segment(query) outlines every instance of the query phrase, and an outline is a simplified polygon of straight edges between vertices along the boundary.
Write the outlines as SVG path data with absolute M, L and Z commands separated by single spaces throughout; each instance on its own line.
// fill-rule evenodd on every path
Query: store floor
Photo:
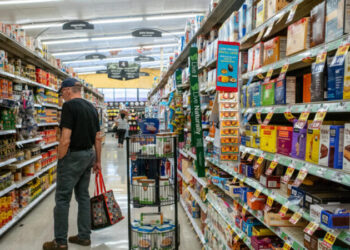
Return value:
M 53 224 L 54 192 L 53 192 L 40 203 L 23 219 L 5 234 L 0 240 L 0 250 L 38 250 L 42 249 L 42 243 L 53 239 Z M 113 189 L 116 198 L 123 211 L 123 215 L 127 216 L 126 161 L 125 149 L 118 149 L 116 141 L 110 134 L 107 134 L 106 142 L 103 148 L 103 172 L 107 189 Z M 91 249 L 102 250 L 107 250 L 128 249 L 128 237 L 127 218 L 115 225 L 105 230 L 95 231 L 92 234 L 92 244 Z M 186 250 L 189 249 L 194 250 L 201 249 L 200 243 L 187 219 L 186 214 L 179 203 L 179 222 L 181 226 L 181 244 L 180 249 Z M 77 212 L 77 204 L 74 197 L 72 198 L 69 221 L 69 235 L 73 235 L 77 234 L 76 216 Z M 89 249 L 89 247 L 81 247 L 73 244 L 69 244 L 69 250 L 78 250 Z M 90 193 L 93 194 L 94 186 L 93 180 L 90 185 Z

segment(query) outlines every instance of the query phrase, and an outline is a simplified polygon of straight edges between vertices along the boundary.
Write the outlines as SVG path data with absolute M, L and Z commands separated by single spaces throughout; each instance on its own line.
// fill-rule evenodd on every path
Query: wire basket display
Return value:
M 158 134 L 156 135 L 135 135 L 130 137 L 130 144 L 129 146 L 131 157 L 142 158 L 147 159 L 164 158 L 168 158 L 173 157 L 173 141 L 174 137 L 167 135 Z
M 165 225 L 161 226 L 154 227 L 148 226 L 132 227 L 132 249 L 143 250 L 151 250 L 155 249 L 164 250 L 170 250 L 175 249 L 175 227 L 171 227 L 169 230 L 169 225 Z

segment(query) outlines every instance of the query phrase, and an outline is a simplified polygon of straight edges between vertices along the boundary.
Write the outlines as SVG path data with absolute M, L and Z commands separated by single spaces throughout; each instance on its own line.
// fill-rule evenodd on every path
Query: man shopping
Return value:
M 59 91 L 65 101 L 62 110 L 61 121 L 60 125 L 61 131 L 61 137 L 59 142 L 58 151 L 57 183 L 55 199 L 56 205 L 54 212 L 54 230 L 55 240 L 44 243 L 43 250 L 68 249 L 67 240 L 69 207 L 73 190 L 78 204 L 78 235 L 70 237 L 68 242 L 85 246 L 89 246 L 91 243 L 90 238 L 91 230 L 89 184 L 92 167 L 95 173 L 101 169 L 101 140 L 99 120 L 97 111 L 91 103 L 81 98 L 81 92 L 82 86 L 76 79 L 68 78 L 62 82 L 62 85 Z

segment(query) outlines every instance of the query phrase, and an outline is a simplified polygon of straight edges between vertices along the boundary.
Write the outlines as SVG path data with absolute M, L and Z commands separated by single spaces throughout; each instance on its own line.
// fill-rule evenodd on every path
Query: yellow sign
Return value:
M 279 213 L 280 216 L 283 217 L 287 214 L 288 210 L 289 210 L 287 206 L 283 205 L 280 210 Z
M 261 192 L 259 189 L 256 189 L 255 193 L 254 191 L 254 195 L 257 199 L 258 198 Z
M 270 207 L 272 207 L 274 200 L 271 196 L 268 196 L 267 201 L 267 203 L 266 204 Z
M 332 247 L 336 240 L 336 236 L 328 232 L 327 232 L 323 240 L 322 244 L 328 248 L 332 248 Z

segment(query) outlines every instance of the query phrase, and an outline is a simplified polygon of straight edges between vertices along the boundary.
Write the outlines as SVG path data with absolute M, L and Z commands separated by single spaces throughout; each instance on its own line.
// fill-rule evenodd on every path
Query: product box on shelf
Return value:
M 294 23 L 288 26 L 287 43 L 286 55 L 289 56 L 296 53 L 300 52 L 309 48 L 309 44 L 310 40 L 309 32 L 310 26 L 309 21 L 309 17 L 305 17 Z
M 240 52 L 239 53 L 239 72 L 242 74 L 246 73 L 248 70 L 248 52 L 242 51 Z
M 283 126 L 277 126 L 277 152 L 278 154 L 282 154 L 288 156 L 290 155 L 292 149 L 293 131 L 293 127 Z
M 339 100 L 343 99 L 344 85 L 345 75 L 345 71 L 349 70 L 344 68 L 345 64 L 345 62 L 339 65 L 340 64 L 331 65 L 332 59 L 334 58 L 329 58 L 329 61 L 327 58 L 328 65 L 327 69 L 328 73 L 327 90 L 327 99 L 330 100 Z M 350 56 L 349 52 L 345 57 L 345 61 L 349 60 Z
M 292 147 L 291 157 L 303 160 L 305 159 L 306 142 L 307 136 L 307 132 L 306 125 L 303 129 L 293 128 L 293 132 Z
M 330 145 L 330 125 L 322 125 L 320 129 L 320 145 L 319 160 L 318 164 L 324 166 L 328 166 L 329 161 Z
M 310 73 L 308 74 L 304 74 L 303 77 L 303 102 L 306 103 L 311 102 L 311 88 L 312 74 Z
M 279 81 L 276 81 L 275 86 L 275 105 L 284 104 L 294 104 L 296 100 L 296 77 L 292 76 L 289 76 L 284 79 Z
M 267 8 L 266 6 L 267 12 L 266 19 L 268 19 L 275 15 L 276 13 L 282 9 L 287 5 L 289 4 L 289 1 L 287 0 L 266 0 L 267 4 Z
M 247 34 L 248 34 L 255 28 L 256 22 L 255 24 L 256 18 L 256 7 L 253 0 L 248 0 L 245 2 L 247 5 L 247 15 L 246 24 Z
M 326 233 L 324 230 L 320 229 L 318 229 L 311 235 L 304 233 L 304 247 L 309 250 L 318 250 L 318 240 L 320 239 L 324 240 L 323 239 Z
M 253 87 L 253 99 L 252 101 L 253 107 L 257 107 L 261 106 L 261 83 L 259 82 L 254 82 L 256 83 L 252 83 Z
M 264 47 L 264 43 L 262 42 L 260 42 L 255 45 L 255 46 L 250 49 L 253 50 L 253 64 L 252 66 L 254 70 L 261 68 L 263 65 Z
M 251 71 L 253 70 L 254 58 L 254 50 L 255 49 L 251 48 L 249 49 L 248 50 L 248 63 L 247 67 L 248 67 L 247 71 Z
M 280 187 L 280 176 L 271 176 L 261 175 L 260 178 L 260 183 L 265 187 L 272 189 L 279 189 Z
M 319 156 L 320 135 L 320 130 L 318 129 L 313 129 L 315 130 L 309 129 L 307 131 L 305 159 L 307 161 L 316 164 L 318 164 Z
M 264 43 L 263 63 L 264 66 L 269 64 L 274 63 L 284 58 L 285 58 L 286 52 L 286 44 L 287 38 L 282 36 L 278 36 Z
M 311 102 L 322 101 L 328 97 L 326 97 L 327 91 L 327 78 L 325 73 L 323 72 L 325 71 L 317 72 L 316 69 L 316 63 L 313 63 L 312 66 L 311 89 L 310 87 L 311 101 Z M 327 70 L 327 66 L 326 69 L 324 70 Z
M 265 212 L 264 215 L 264 220 L 265 224 L 271 227 L 301 227 L 305 225 L 305 223 L 301 221 L 295 224 L 292 224 L 290 221 L 289 223 L 290 218 L 294 215 L 292 213 L 288 213 L 284 216 L 279 215 L 279 213 L 269 212 Z
M 255 137 L 260 137 L 261 133 L 260 135 L 260 125 L 252 125 L 251 128 L 251 135 Z
M 253 192 L 248 192 L 247 195 L 247 202 L 249 207 L 253 210 L 263 210 L 265 206 L 266 200 L 266 196 L 261 194 L 260 193 L 259 197 L 255 197 Z
M 344 137 L 344 126 L 340 125 L 331 125 L 330 128 L 330 141 L 329 148 L 330 146 L 329 159 L 329 165 L 327 165 L 331 168 L 342 169 L 343 165 L 343 157 Z
M 247 6 L 246 4 L 242 4 L 241 8 L 239 10 L 239 39 L 242 39 L 246 34 L 246 26 L 247 10 Z
M 261 150 L 273 153 L 276 153 L 277 133 L 277 126 L 271 125 L 261 125 L 260 129 L 261 133 L 260 142 L 260 148 Z
M 262 106 L 267 106 L 274 105 L 275 103 L 275 80 L 271 80 L 271 81 L 267 83 L 263 83 L 261 87 L 262 89 Z
M 322 190 L 318 192 L 316 191 L 318 190 L 314 190 L 305 193 L 304 207 L 308 209 L 310 209 L 311 205 L 314 204 L 319 204 L 340 203 L 350 203 L 350 199 L 349 192 L 347 191 L 339 191 L 341 190 L 331 191 Z
M 242 221 L 242 231 L 247 234 L 247 236 L 251 237 L 252 235 L 253 237 L 253 227 L 256 226 L 263 224 L 258 220 L 256 219 L 254 220 Z
M 325 2 L 321 2 L 321 3 L 317 5 L 311 10 L 310 15 L 311 34 L 310 37 L 310 47 L 313 47 L 318 45 L 324 43 L 325 37 L 325 13 L 326 11 L 325 6 L 326 6 Z
M 257 2 L 256 7 L 257 14 L 256 15 L 256 27 L 258 27 L 264 23 L 266 19 L 267 10 L 267 0 L 261 0 Z
M 350 125 L 348 122 L 344 127 L 344 139 L 343 156 L 343 170 L 350 173 Z
M 326 0 L 326 32 L 325 36 L 326 38 L 326 42 L 329 42 L 334 40 L 340 37 L 345 34 L 350 32 L 350 14 L 349 16 L 350 8 L 350 4 L 349 0 Z
M 274 232 L 273 232 L 265 226 L 263 225 L 255 225 L 257 226 L 253 226 L 253 235 L 256 236 L 273 236 L 275 235 Z
M 254 93 L 255 87 L 254 89 L 254 84 L 252 84 L 254 83 L 250 84 L 246 87 L 248 87 L 247 91 L 248 95 L 247 94 L 248 99 L 247 102 L 249 103 L 247 103 L 249 107 L 253 107 L 253 101 Z
M 346 56 L 345 58 L 344 67 L 344 75 L 343 92 L 343 99 L 350 99 L 350 56 Z
M 350 204 L 335 204 L 337 205 L 329 206 L 321 212 L 321 223 L 329 228 L 334 229 L 349 229 L 350 219 L 350 212 L 349 214 L 350 208 Z

